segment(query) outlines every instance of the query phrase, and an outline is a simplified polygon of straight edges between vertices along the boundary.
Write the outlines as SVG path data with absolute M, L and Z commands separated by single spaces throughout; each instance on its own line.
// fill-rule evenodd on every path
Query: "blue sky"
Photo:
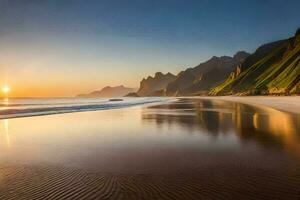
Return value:
M 55 86 L 57 82 L 65 85 L 57 95 L 66 96 L 89 90 L 98 89 L 107 85 L 119 85 L 138 86 L 140 79 L 157 71 L 177 73 L 185 68 L 194 66 L 213 56 L 232 55 L 237 51 L 242 50 L 253 52 L 260 44 L 292 36 L 300 24 L 299 16 L 300 0 L 279 1 L 275 0 L 239 1 L 220 0 L 216 1 L 200 0 L 196 1 L 190 0 L 183 1 L 169 0 L 161 1 L 151 0 L 56 0 L 49 1 L 29 0 L 0 0 L 0 69 L 1 79 L 17 88 L 26 82 L 32 85 L 40 85 L 36 91 L 45 90 Z

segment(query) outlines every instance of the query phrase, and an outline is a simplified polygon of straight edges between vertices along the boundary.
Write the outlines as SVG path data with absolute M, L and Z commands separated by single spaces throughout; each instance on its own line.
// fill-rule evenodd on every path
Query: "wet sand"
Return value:
M 288 112 L 290 112 L 298 114 L 300 113 L 300 96 L 220 96 L 216 97 L 194 97 L 192 98 L 211 99 L 215 99 L 231 101 L 235 102 L 244 103 L 250 104 L 256 106 L 266 106 L 274 108 L 280 110 Z
M 131 200 L 138 199 L 241 199 L 280 199 L 284 200 L 291 199 L 299 200 L 299 173 L 294 174 L 291 172 L 287 174 L 281 170 L 274 172 L 263 169 L 241 166 L 234 166 L 223 168 L 225 166 L 220 165 L 206 169 L 202 169 L 197 172 L 167 175 L 153 175 L 149 174 L 141 175 L 123 175 L 95 173 L 91 173 L 82 170 L 48 166 L 44 167 L 9 166 L 0 168 L 2 177 L 0 191 L 0 199 L 126 199 Z
M 3 121 L 5 137 L 0 135 L 0 199 L 142 199 L 244 199 L 283 199 L 300 199 L 300 136 L 299 132 L 300 116 L 274 110 L 257 108 L 242 104 L 218 101 L 183 99 L 173 103 L 144 107 L 138 107 L 114 110 L 14 119 Z

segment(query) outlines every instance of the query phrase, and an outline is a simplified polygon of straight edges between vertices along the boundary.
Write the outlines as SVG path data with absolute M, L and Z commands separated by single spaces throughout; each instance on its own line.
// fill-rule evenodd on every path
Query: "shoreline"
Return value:
M 295 114 L 300 114 L 300 96 L 195 96 L 193 97 L 178 97 L 181 98 L 194 98 L 201 99 L 218 100 L 222 100 L 241 103 L 248 104 L 254 106 L 264 106 L 275 109 L 280 111 L 289 112 Z
M 51 111 L 43 113 L 44 112 L 28 113 L 23 113 L 4 115 L 0 116 L 0 120 L 7 119 L 42 116 L 61 114 L 75 113 L 80 112 L 91 112 L 96 111 L 116 109 L 120 109 L 132 107 L 137 106 L 145 106 L 147 107 L 152 104 L 160 104 L 169 103 L 173 100 L 186 98 L 187 99 L 198 99 L 217 100 L 228 101 L 246 104 L 257 107 L 261 106 L 271 108 L 279 111 L 292 113 L 293 114 L 300 114 L 300 96 L 181 96 L 179 97 L 169 97 L 169 101 L 163 101 L 159 102 L 155 101 L 151 102 L 136 103 L 132 105 L 126 106 L 96 109 L 76 110 L 65 110 L 53 112 Z

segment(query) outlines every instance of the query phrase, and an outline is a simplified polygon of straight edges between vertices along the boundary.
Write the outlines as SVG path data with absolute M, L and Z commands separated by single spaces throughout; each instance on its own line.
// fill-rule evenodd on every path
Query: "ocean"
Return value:
M 87 111 L 103 110 L 121 108 L 152 103 L 157 103 L 170 100 L 170 98 L 158 97 L 146 97 L 142 98 L 126 97 L 122 98 L 124 101 L 112 101 L 108 98 L 77 98 L 72 98 L 9 98 L 0 100 L 0 119 L 14 118 L 19 117 L 36 116 L 43 115 L 56 114 Z

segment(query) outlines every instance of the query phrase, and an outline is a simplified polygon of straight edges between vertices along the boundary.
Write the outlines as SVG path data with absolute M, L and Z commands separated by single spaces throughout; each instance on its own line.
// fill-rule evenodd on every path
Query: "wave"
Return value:
M 91 111 L 102 110 L 115 109 L 146 104 L 163 102 L 168 100 L 168 98 L 150 98 L 124 98 L 123 101 L 117 102 L 113 102 L 108 99 L 98 98 L 93 99 L 90 101 L 81 98 L 67 99 L 37 99 L 27 100 L 13 99 L 6 102 L 0 102 L 0 119 L 14 118 L 21 117 L 38 116 L 43 115 L 58 114 L 76 112 Z

